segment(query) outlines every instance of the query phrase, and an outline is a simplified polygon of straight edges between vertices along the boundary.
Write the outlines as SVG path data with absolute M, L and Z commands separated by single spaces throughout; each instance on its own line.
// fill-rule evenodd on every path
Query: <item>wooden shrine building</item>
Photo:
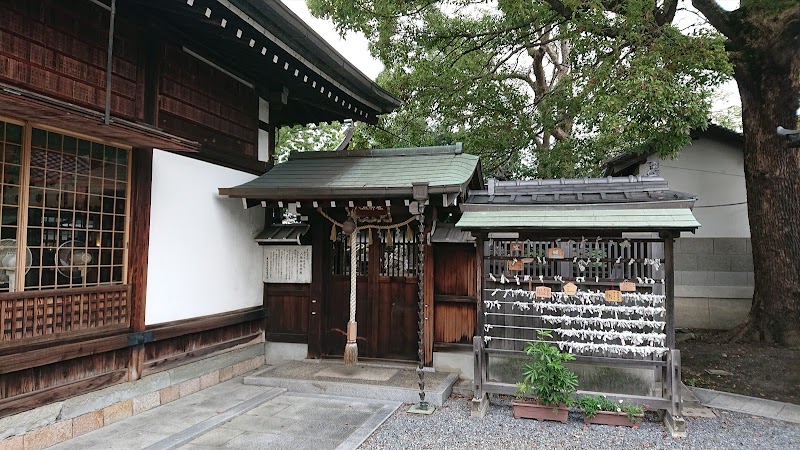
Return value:
M 243 210 L 238 202 L 219 198 L 217 187 L 243 184 L 266 172 L 274 163 L 275 132 L 279 127 L 347 119 L 371 123 L 400 103 L 360 72 L 278 0 L 0 0 L 0 343 L 0 444 L 48 425 L 71 432 L 71 420 L 99 413 L 101 426 L 105 407 L 132 414 L 142 410 L 135 398 L 149 395 L 149 404 L 169 401 L 264 362 L 264 333 L 267 317 L 261 281 L 263 250 L 252 238 L 265 227 L 265 210 Z
M 266 252 L 283 251 L 274 254 L 273 261 L 285 262 L 286 268 L 268 261 L 264 276 L 264 301 L 271 314 L 267 332 L 268 341 L 307 345 L 307 356 L 341 355 L 344 347 L 350 295 L 350 249 L 340 224 L 350 217 L 358 224 L 373 227 L 360 233 L 357 260 L 357 313 L 359 356 L 371 358 L 416 360 L 418 349 L 418 302 L 423 301 L 425 314 L 424 347 L 425 361 L 432 362 L 434 327 L 434 293 L 437 288 L 449 289 L 447 284 L 462 283 L 465 297 L 471 283 L 458 272 L 440 276 L 435 267 L 447 268 L 446 263 L 434 264 L 438 254 L 432 250 L 431 234 L 441 221 L 459 214 L 458 207 L 470 190 L 483 188 L 478 156 L 462 153 L 461 144 L 452 146 L 355 151 L 294 153 L 288 159 L 257 179 L 239 186 L 220 189 L 220 194 L 243 199 L 245 207 L 275 208 L 296 214 L 302 224 L 290 225 L 276 223 L 266 228 L 259 239 Z M 471 321 L 457 323 L 464 328 L 461 340 L 467 343 L 474 331 L 474 300 L 467 304 Z M 474 246 L 462 244 L 459 254 L 471 261 Z M 301 258 L 292 255 L 311 252 L 304 268 Z M 286 243 L 298 241 L 310 246 L 306 248 Z M 305 278 L 298 278 L 301 272 L 308 272 Z

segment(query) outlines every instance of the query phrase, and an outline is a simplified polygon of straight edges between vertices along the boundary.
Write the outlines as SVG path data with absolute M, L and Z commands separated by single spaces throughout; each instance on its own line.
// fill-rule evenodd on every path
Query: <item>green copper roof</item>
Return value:
M 257 179 L 236 187 L 219 189 L 221 195 L 258 199 L 318 199 L 375 195 L 411 195 L 413 183 L 428 183 L 430 194 L 464 192 L 478 169 L 479 160 L 477 156 L 462 153 L 460 144 L 455 146 L 389 149 L 360 151 L 314 152 L 293 154 L 286 162 L 279 164 Z
M 627 209 L 537 210 L 503 210 L 499 208 L 491 211 L 475 211 L 465 212 L 456 226 L 467 229 L 510 230 L 531 229 L 635 229 L 639 230 L 650 229 L 654 230 L 663 229 L 694 230 L 700 226 L 689 208 L 651 209 L 645 208 Z

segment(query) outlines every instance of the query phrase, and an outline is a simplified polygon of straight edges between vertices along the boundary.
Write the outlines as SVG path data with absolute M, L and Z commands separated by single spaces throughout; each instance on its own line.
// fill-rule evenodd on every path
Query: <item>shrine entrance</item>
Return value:
M 391 230 L 365 230 L 358 235 L 357 270 L 357 294 L 358 352 L 361 357 L 402 360 L 416 360 L 418 345 L 418 275 L 419 248 L 415 224 Z M 327 281 L 324 319 L 323 354 L 330 356 L 341 356 L 346 342 L 346 325 L 348 318 L 350 295 L 350 251 L 348 237 L 339 229 L 328 247 L 329 277 Z

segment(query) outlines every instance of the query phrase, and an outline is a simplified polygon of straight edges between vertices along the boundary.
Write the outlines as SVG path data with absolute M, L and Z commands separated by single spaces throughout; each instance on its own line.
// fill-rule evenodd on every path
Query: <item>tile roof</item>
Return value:
M 458 228 L 467 229 L 509 230 L 530 229 L 612 229 L 635 230 L 660 230 L 664 229 L 693 230 L 700 226 L 689 208 L 654 209 L 644 208 L 620 209 L 560 210 L 501 210 L 465 212 L 457 224 Z
M 628 177 L 529 180 L 519 181 L 489 181 L 488 190 L 471 191 L 466 202 L 469 205 L 484 204 L 507 205 L 563 205 L 637 203 L 662 202 L 671 201 L 693 203 L 695 199 L 693 195 L 669 190 L 666 180 L 659 177 Z
M 462 153 L 460 145 L 454 146 L 353 151 L 297 153 L 262 176 L 245 184 L 231 188 L 220 188 L 220 194 L 235 197 L 284 200 L 317 199 L 368 196 L 366 195 L 399 196 L 411 195 L 413 183 L 428 182 L 430 194 L 465 192 L 469 183 L 479 170 L 479 160 L 477 156 Z

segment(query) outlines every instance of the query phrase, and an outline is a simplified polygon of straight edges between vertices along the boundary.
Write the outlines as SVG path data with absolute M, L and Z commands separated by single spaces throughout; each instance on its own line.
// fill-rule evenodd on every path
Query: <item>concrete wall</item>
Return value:
M 742 148 L 715 140 L 700 138 L 682 150 L 678 158 L 674 160 L 665 160 L 652 156 L 648 160 L 658 161 L 660 174 L 668 182 L 671 189 L 696 195 L 698 199 L 693 212 L 702 226 L 695 234 L 685 232 L 683 236 L 710 237 L 733 237 L 750 238 L 743 164 L 743 153 Z M 646 174 L 649 167 L 647 162 L 639 168 L 639 174 Z
M 669 183 L 670 189 L 695 195 L 698 199 L 693 212 L 702 226 L 695 234 L 685 232 L 675 245 L 676 326 L 685 328 L 730 329 L 742 322 L 749 311 L 753 292 L 753 264 L 747 211 L 742 149 L 734 145 L 702 137 L 684 148 L 676 160 L 665 160 L 652 156 L 648 162 L 639 167 L 639 174 L 646 174 L 650 166 L 649 161 L 658 161 L 660 175 Z
M 152 204 L 147 288 L 146 321 L 147 325 L 220 313 L 260 305 L 263 301 L 262 267 L 263 251 L 252 239 L 264 226 L 264 212 L 262 208 L 244 209 L 240 200 L 219 196 L 217 188 L 235 186 L 254 179 L 253 175 L 226 168 L 167 152 L 156 150 L 153 156 Z
M 732 329 L 745 319 L 750 308 L 754 282 L 752 252 L 749 238 L 679 238 L 675 245 L 675 307 L 677 327 L 715 329 Z

